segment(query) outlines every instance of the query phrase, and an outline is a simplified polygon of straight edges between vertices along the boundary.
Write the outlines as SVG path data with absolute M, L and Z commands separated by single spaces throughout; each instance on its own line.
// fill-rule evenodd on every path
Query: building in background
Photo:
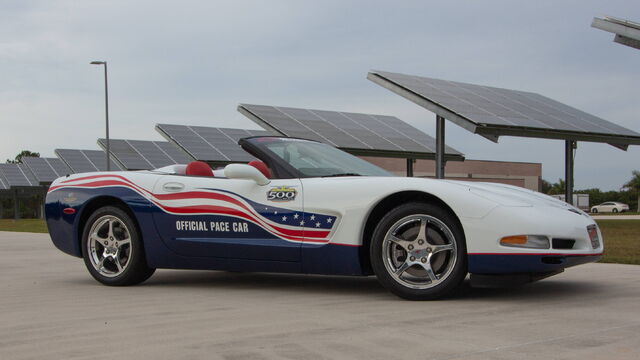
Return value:
M 481 160 L 467 160 L 463 161 L 450 161 L 446 163 L 446 168 L 445 175 L 446 179 L 470 181 L 503 183 L 522 187 L 536 191 L 541 191 L 542 177 L 542 163 L 516 162 L 497 161 Z M 398 176 L 406 176 L 406 160 L 398 158 L 360 157 Z M 435 161 L 431 160 L 416 160 L 414 164 L 414 176 L 419 177 L 435 177 Z

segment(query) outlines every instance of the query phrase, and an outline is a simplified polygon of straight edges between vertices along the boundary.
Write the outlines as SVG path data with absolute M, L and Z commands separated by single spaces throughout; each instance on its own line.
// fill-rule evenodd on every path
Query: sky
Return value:
M 52 157 L 56 148 L 98 149 L 96 139 L 104 136 L 104 82 L 102 68 L 88 63 L 93 60 L 108 60 L 111 138 L 163 140 L 153 127 L 158 123 L 168 123 L 256 129 L 260 128 L 235 110 L 239 103 L 259 104 L 394 115 L 433 136 L 435 132 L 435 115 L 365 79 L 368 71 L 374 69 L 536 92 L 639 132 L 640 51 L 612 42 L 613 35 L 589 26 L 594 16 L 610 15 L 640 21 L 640 3 L 620 1 L 181 1 L 61 1 L 0 0 L 0 160 L 8 159 L 25 149 Z M 498 145 L 448 122 L 446 142 L 471 159 L 542 162 L 544 179 L 554 182 L 564 177 L 564 141 L 502 137 Z M 633 146 L 626 152 L 605 144 L 579 142 L 575 158 L 575 189 L 594 188 L 617 191 L 631 176 L 631 170 L 640 169 L 640 146 Z

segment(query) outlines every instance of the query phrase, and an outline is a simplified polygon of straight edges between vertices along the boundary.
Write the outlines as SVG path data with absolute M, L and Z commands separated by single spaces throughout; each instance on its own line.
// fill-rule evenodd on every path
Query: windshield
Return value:
M 390 173 L 364 160 L 325 144 L 311 141 L 297 139 L 275 138 L 263 138 L 260 145 L 264 146 L 269 151 L 276 157 L 281 159 L 297 170 L 305 177 L 355 176 L 393 176 Z

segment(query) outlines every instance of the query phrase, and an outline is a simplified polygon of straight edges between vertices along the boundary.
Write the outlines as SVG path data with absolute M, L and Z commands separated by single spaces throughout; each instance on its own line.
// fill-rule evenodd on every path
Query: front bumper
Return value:
M 462 221 L 467 239 L 468 263 L 468 271 L 473 274 L 545 273 L 560 271 L 571 266 L 598 261 L 602 256 L 604 250 L 602 234 L 596 226 L 598 241 L 592 243 L 588 229 L 596 225 L 593 219 L 585 213 L 570 211 L 565 208 L 550 206 L 511 207 L 499 206 L 481 220 Z M 546 249 L 518 248 L 501 245 L 500 238 L 514 235 L 539 235 L 549 237 L 551 248 Z M 567 240 L 573 241 L 571 247 L 553 248 L 556 244 L 555 240 L 559 240 L 557 244 Z
M 569 267 L 597 261 L 602 257 L 602 253 L 596 254 L 588 254 L 545 253 L 541 254 L 468 254 L 468 268 L 470 273 L 483 274 L 522 273 L 542 273 L 559 271 Z

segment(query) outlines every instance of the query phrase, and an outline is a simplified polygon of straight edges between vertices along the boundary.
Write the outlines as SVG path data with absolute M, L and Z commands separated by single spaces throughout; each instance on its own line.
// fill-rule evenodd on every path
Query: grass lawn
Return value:
M 605 245 L 605 254 L 601 262 L 631 264 L 636 264 L 640 265 L 640 220 L 596 220 L 603 234 Z M 18 220 L 4 219 L 0 219 L 0 231 L 34 232 L 39 233 L 47 233 L 45 221 L 37 219 L 24 219 Z
M 609 216 L 613 215 L 617 216 L 632 215 L 640 215 L 640 213 L 638 212 L 631 212 L 613 213 L 608 212 L 606 213 L 592 213 L 589 215 L 596 216 Z
M 605 253 L 601 262 L 613 263 L 636 264 L 640 265 L 640 220 L 596 220 L 604 237 L 605 249 Z
M 0 231 L 28 232 L 43 233 L 47 233 L 47 229 L 46 224 L 44 220 L 36 219 L 22 219 L 18 220 L 8 219 L 0 219 Z

